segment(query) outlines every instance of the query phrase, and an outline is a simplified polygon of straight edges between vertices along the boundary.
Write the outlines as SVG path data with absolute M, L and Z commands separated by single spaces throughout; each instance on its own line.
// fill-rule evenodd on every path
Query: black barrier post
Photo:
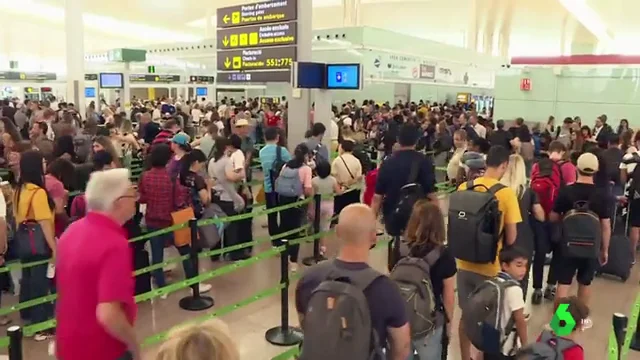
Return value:
M 285 285 L 281 290 L 281 325 L 270 329 L 265 334 L 265 339 L 273 345 L 282 346 L 290 346 L 298 344 L 302 342 L 303 336 L 302 331 L 298 328 L 289 326 L 289 283 L 288 264 L 289 244 L 288 240 L 284 239 L 282 241 L 284 249 L 280 256 L 281 274 L 281 283 Z
M 201 296 L 199 289 L 199 283 L 196 283 L 191 286 L 192 291 L 192 295 L 183 298 L 178 302 L 181 309 L 192 311 L 199 311 L 211 308 L 214 304 L 214 298 L 207 296 Z M 199 272 L 198 251 L 198 233 L 197 220 L 195 219 L 188 220 L 191 234 L 191 240 L 190 257 L 188 261 L 191 261 L 194 268 L 195 276 L 197 277 Z
M 618 313 L 614 313 L 612 317 L 612 324 L 614 332 L 616 339 L 618 358 L 620 360 L 622 357 L 623 346 L 625 338 L 628 322 L 628 318 L 626 315 Z
M 9 338 L 9 343 L 8 352 L 9 360 L 23 360 L 22 346 L 23 332 L 21 326 L 12 326 L 7 329 L 7 334 Z
M 632 341 L 630 345 L 630 349 L 635 351 L 639 351 L 640 353 L 640 316 L 638 316 L 636 327 L 636 331 L 632 339 Z
M 327 259 L 320 253 L 320 240 L 322 239 L 315 237 L 313 244 L 313 256 L 304 258 L 302 262 L 307 266 L 311 266 Z M 321 209 L 321 204 L 322 198 L 320 194 L 315 194 L 314 199 L 315 215 L 313 221 L 314 234 L 320 234 Z

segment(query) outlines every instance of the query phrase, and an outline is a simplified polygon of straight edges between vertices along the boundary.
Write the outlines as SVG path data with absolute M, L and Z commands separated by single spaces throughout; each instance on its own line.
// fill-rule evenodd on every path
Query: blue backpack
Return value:
M 299 173 L 300 168 L 292 169 L 286 166 L 285 166 L 280 174 L 277 178 L 275 182 L 275 190 L 277 194 L 281 196 L 292 197 L 301 197 L 304 195 L 303 184 L 300 178 Z

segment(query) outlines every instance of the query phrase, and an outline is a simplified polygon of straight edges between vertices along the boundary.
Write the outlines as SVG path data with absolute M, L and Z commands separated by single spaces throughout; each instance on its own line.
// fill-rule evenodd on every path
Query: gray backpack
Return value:
M 455 258 L 469 262 L 483 264 L 492 263 L 496 260 L 500 231 L 501 213 L 499 209 L 496 193 L 507 186 L 498 183 L 488 188 L 483 185 L 474 185 L 474 181 L 467 181 L 467 190 L 457 191 L 451 194 L 448 216 L 448 245 Z M 486 191 L 477 191 L 478 188 L 484 188 Z
M 485 281 L 474 290 L 467 301 L 466 305 L 462 310 L 462 321 L 466 334 L 473 344 L 477 349 L 486 353 L 500 353 L 509 335 L 515 329 L 515 320 L 510 317 L 503 332 L 503 329 L 501 316 L 503 312 L 505 293 L 508 288 L 521 285 L 517 282 L 501 272 L 497 277 Z
M 336 266 L 335 260 L 330 260 L 315 266 L 314 271 L 318 271 L 321 279 L 325 279 L 312 293 L 305 313 L 303 322 L 304 340 L 299 360 L 373 360 L 384 359 L 382 348 L 372 324 L 369 306 L 363 291 L 378 278 L 385 276 L 371 268 L 354 271 L 343 269 Z
M 432 267 L 437 261 L 441 254 L 441 248 L 436 248 L 428 253 L 425 258 L 407 257 L 401 259 L 395 266 L 390 273 L 390 277 L 398 285 L 401 295 L 405 301 L 406 311 L 410 321 L 411 333 L 413 339 L 422 339 L 431 334 L 436 329 L 436 301 L 432 286 L 430 272 Z
M 285 166 L 280 174 L 277 178 L 275 182 L 275 190 L 277 194 L 281 196 L 292 197 L 301 197 L 304 195 L 303 184 L 300 178 L 299 173 L 300 168 L 292 169 L 287 166 Z
M 564 360 L 564 352 L 579 345 L 570 340 L 555 336 L 552 332 L 544 330 L 538 341 L 523 348 L 516 355 L 516 359 L 521 360 Z

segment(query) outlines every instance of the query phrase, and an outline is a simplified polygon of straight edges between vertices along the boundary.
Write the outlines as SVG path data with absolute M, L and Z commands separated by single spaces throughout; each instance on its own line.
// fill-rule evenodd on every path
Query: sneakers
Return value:
M 541 304 L 543 296 L 542 290 L 540 289 L 535 289 L 532 296 L 532 301 L 531 299 L 532 304 L 537 305 Z
M 50 330 L 44 330 L 46 331 L 39 332 L 34 335 L 34 339 L 37 343 L 38 342 L 46 341 L 53 338 L 54 337 L 54 333 Z
M 293 262 L 290 262 L 289 265 L 289 270 L 294 273 L 296 273 L 298 269 L 298 264 Z
M 548 300 L 554 300 L 556 293 L 556 287 L 552 285 L 548 285 L 544 292 L 544 298 Z
M 212 285 L 204 283 L 200 283 L 199 286 L 199 292 L 201 293 L 205 293 L 211 290 L 212 286 Z
M 589 316 L 582 321 L 582 329 L 585 330 L 589 329 L 593 327 L 593 322 L 591 318 Z

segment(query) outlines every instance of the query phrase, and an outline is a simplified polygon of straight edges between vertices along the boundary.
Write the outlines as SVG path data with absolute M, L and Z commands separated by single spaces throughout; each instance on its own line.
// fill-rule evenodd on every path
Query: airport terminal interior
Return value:
M 0 360 L 284 360 L 288 359 L 415 360 L 549 359 L 640 360 L 640 215 L 640 166 L 640 56 L 636 0 L 222 0 L 211 1 L 87 0 L 0 0 L 0 135 Z M 358 286 L 371 272 L 381 277 Z

